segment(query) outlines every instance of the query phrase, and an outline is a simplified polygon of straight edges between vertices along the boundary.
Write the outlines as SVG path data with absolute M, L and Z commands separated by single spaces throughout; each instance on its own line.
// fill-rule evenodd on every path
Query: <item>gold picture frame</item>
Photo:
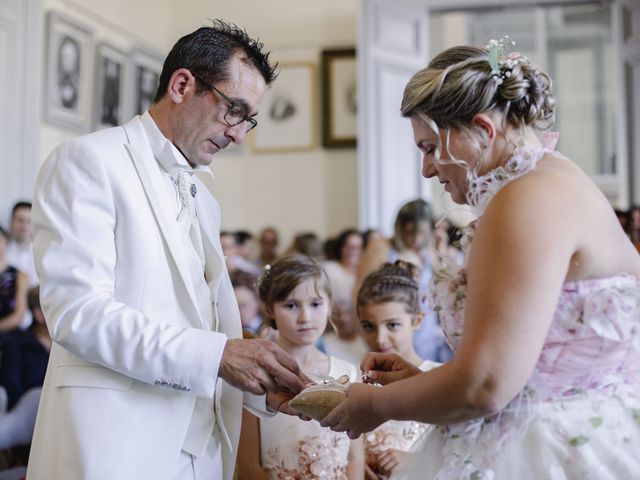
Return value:
M 300 152 L 313 150 L 316 146 L 316 65 L 310 62 L 286 62 L 279 65 L 279 75 L 267 91 L 260 107 L 260 113 L 257 118 L 259 124 L 249 135 L 252 151 L 260 153 Z
M 325 148 L 346 148 L 355 147 L 357 143 L 357 73 L 356 52 L 355 48 L 323 50 L 322 55 L 322 89 L 323 93 L 322 104 L 322 143 Z

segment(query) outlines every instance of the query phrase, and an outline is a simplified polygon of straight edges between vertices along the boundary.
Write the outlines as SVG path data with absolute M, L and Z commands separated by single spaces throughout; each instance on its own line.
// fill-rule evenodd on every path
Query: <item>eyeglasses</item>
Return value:
M 214 91 L 219 95 L 220 95 L 227 105 L 227 111 L 224 116 L 225 122 L 231 127 L 236 126 L 242 123 L 247 122 L 246 134 L 248 132 L 257 126 L 257 120 L 254 118 L 248 115 L 245 107 L 230 98 L 213 85 L 205 81 L 199 76 L 192 73 L 193 76 L 208 89 Z

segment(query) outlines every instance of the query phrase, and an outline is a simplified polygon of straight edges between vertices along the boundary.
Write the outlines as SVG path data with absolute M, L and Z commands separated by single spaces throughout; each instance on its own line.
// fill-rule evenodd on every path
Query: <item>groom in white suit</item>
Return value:
M 41 282 L 42 305 L 54 343 L 45 380 L 28 467 L 28 480 L 116 480 L 232 479 L 243 404 L 255 412 L 280 411 L 289 413 L 288 400 L 303 387 L 304 379 L 295 362 L 273 343 L 262 340 L 242 340 L 239 313 L 219 243 L 220 210 L 211 192 L 212 178 L 208 168 L 214 154 L 232 142 L 240 144 L 256 122 L 255 116 L 266 89 L 276 75 L 261 45 L 235 26 L 216 20 L 212 27 L 204 27 L 178 40 L 165 61 L 156 98 L 149 111 L 120 127 L 111 128 L 64 143 L 55 150 L 39 172 L 33 207 L 35 258 Z

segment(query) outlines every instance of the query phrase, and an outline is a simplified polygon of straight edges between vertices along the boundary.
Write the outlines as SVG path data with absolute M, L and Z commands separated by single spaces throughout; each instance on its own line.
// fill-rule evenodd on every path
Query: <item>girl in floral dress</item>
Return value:
M 415 462 L 394 478 L 453 480 L 606 480 L 640 478 L 640 257 L 620 226 L 606 198 L 581 169 L 554 149 L 553 136 L 541 141 L 536 133 L 554 122 L 555 106 L 550 79 L 519 54 L 505 56 L 505 42 L 492 41 L 486 48 L 456 47 L 442 52 L 408 82 L 404 94 L 401 113 L 411 121 L 415 142 L 423 154 L 423 176 L 437 177 L 456 202 L 469 204 L 480 218 L 466 228 L 461 242 L 466 250 L 465 266 L 441 265 L 435 273 L 430 298 L 434 308 L 439 309 L 445 333 L 456 355 L 449 363 L 425 373 L 393 354 L 369 354 L 361 368 L 373 371 L 369 377 L 386 386 L 351 385 L 347 399 L 320 422 L 354 438 L 389 419 L 419 421 L 437 425 L 422 438 Z
M 281 479 L 285 480 L 352 480 L 364 478 L 364 456 L 362 439 L 350 440 L 346 434 L 333 432 L 320 426 L 316 420 L 304 421 L 294 416 L 280 414 L 264 419 L 259 419 L 244 411 L 238 458 L 239 480 Z M 259 282 L 258 293 L 264 309 L 265 321 L 278 331 L 277 343 L 297 361 L 301 369 L 309 378 L 327 381 L 346 375 L 352 383 L 360 378 L 356 366 L 334 357 L 326 355 L 316 348 L 315 343 L 324 331 L 331 312 L 331 294 L 326 274 L 314 259 L 301 255 L 290 255 L 280 259 L 265 269 Z
M 440 364 L 427 360 L 422 360 L 415 350 L 413 344 L 414 334 L 420 326 L 424 314 L 421 309 L 418 281 L 419 269 L 411 263 L 398 260 L 393 263 L 387 263 L 367 276 L 358 291 L 356 309 L 364 339 L 372 352 L 394 353 L 423 370 L 428 370 Z M 367 480 L 376 480 L 385 479 L 407 461 L 408 451 L 417 438 L 426 430 L 428 425 L 413 421 L 399 421 L 389 420 L 365 436 L 365 471 Z

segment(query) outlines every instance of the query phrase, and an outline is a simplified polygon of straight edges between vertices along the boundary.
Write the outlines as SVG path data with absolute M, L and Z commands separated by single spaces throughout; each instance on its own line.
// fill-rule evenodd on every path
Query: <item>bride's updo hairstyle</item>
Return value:
M 491 68 L 488 49 L 469 46 L 457 46 L 446 50 L 435 57 L 426 68 L 414 74 L 405 88 L 400 112 L 405 117 L 418 117 L 437 133 L 439 129 L 469 131 L 472 119 L 477 113 L 500 112 L 506 124 L 517 129 L 531 127 L 537 130 L 546 130 L 553 124 L 555 117 L 555 101 L 552 94 L 550 77 L 536 69 L 527 58 L 518 54 L 510 54 L 505 61 L 500 61 L 498 71 Z

